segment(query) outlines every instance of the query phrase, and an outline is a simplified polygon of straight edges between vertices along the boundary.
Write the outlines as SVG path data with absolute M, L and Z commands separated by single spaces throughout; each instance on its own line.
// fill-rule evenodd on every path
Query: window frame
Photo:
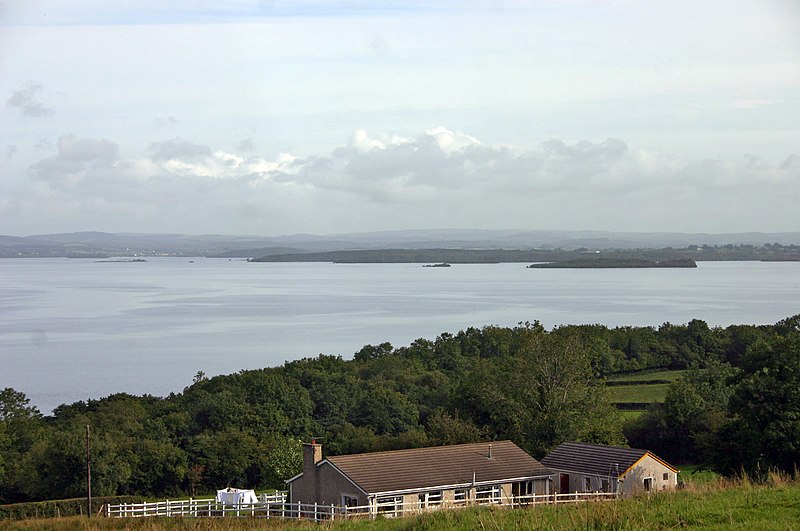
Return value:
M 384 496 L 375 499 L 375 510 L 377 514 L 381 514 L 388 517 L 396 517 L 402 514 L 404 503 L 404 496 Z
M 486 502 L 493 504 L 499 504 L 502 500 L 502 490 L 500 484 L 494 484 L 490 485 L 475 486 L 475 499 L 477 503 Z
M 420 492 L 418 496 L 419 502 L 421 508 L 428 508 L 441 506 L 443 503 L 443 491 L 439 490 L 430 491 Z

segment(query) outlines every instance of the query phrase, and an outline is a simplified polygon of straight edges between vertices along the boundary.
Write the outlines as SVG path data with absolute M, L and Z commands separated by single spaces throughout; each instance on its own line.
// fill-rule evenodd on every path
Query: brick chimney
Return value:
M 315 439 L 312 439 L 312 443 L 303 443 L 303 468 L 304 498 L 303 502 L 312 503 L 319 498 L 319 488 L 317 474 L 317 465 L 322 459 L 322 445 L 317 443 Z

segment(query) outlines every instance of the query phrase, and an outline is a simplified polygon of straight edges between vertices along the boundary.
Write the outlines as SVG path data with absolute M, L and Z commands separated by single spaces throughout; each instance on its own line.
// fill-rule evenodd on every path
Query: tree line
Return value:
M 538 459 L 562 441 L 573 440 L 650 448 L 669 460 L 703 462 L 727 474 L 745 470 L 755 475 L 776 468 L 792 472 L 800 459 L 800 314 L 771 325 L 736 325 L 712 328 L 698 319 L 683 325 L 664 324 L 659 327 L 560 326 L 548 331 L 536 321 L 512 327 L 488 326 L 441 334 L 434 340 L 420 339 L 397 349 L 389 343 L 365 346 L 350 359 L 325 355 L 288 362 L 281 366 L 207 378 L 201 371 L 184 391 L 161 397 L 121 394 L 59 406 L 49 415 L 42 415 L 21 391 L 8 388 L 0 391 L 0 503 L 81 496 L 85 491 L 85 425 L 92 428 L 92 482 L 95 495 L 179 496 L 205 493 L 231 485 L 258 488 L 284 488 L 284 481 L 302 469 L 301 441 L 314 437 L 323 442 L 327 455 L 510 438 Z M 665 401 L 627 425 L 611 402 L 603 379 L 613 374 L 649 369 L 690 369 L 686 377 L 671 385 Z

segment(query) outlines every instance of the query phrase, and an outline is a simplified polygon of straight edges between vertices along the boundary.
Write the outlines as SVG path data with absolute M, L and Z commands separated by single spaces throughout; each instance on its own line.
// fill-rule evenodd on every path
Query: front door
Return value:
M 560 473 L 560 484 L 559 493 L 567 493 L 570 491 L 569 486 L 570 483 L 569 478 L 569 474 Z

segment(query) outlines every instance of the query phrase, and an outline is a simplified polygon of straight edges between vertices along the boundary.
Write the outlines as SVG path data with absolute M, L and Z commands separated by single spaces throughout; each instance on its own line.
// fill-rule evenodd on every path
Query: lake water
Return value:
M 526 269 L 524 264 L 458 265 L 448 268 L 424 268 L 417 264 L 252 263 L 222 259 L 152 258 L 144 263 L 108 263 L 71 259 L 0 259 L 0 388 L 11 387 L 23 392 L 45 413 L 58 404 L 98 397 L 117 392 L 163 395 L 190 385 L 193 375 L 202 370 L 209 376 L 278 365 L 285 361 L 325 353 L 349 357 L 364 345 L 388 341 L 399 347 L 421 337 L 431 339 L 442 333 L 490 324 L 513 326 L 520 322 L 538 320 L 548 328 L 567 323 L 657 326 L 665 322 L 684 323 L 696 317 L 712 325 L 769 324 L 800 312 L 800 263 L 700 262 L 697 269 L 616 269 L 604 270 Z

